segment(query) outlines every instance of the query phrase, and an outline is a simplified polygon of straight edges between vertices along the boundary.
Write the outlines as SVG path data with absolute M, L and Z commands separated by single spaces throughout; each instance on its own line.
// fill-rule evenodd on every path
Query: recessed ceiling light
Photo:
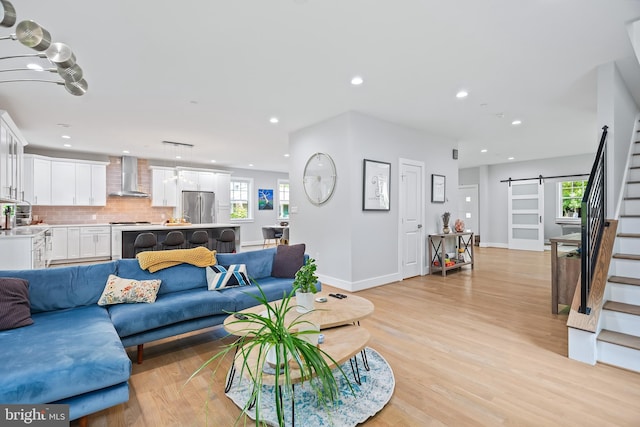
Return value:
M 68 135 L 62 135 L 61 138 L 66 139 L 70 139 L 72 138 Z
M 277 124 L 279 121 L 280 120 L 276 117 L 271 117 L 269 120 L 269 122 L 273 124 Z
M 289 155 L 291 154 L 288 153 L 284 154 L 284 157 L 288 157 L 287 158 L 291 156 Z
M 212 163 L 216 163 L 216 161 L 217 160 L 213 159 L 209 161 Z
M 38 71 L 43 71 L 43 67 L 41 65 L 33 63 L 29 63 L 28 65 L 27 63 L 27 68 Z
M 482 148 L 481 153 L 485 153 L 489 150 L 486 149 L 483 149 Z
M 175 157 L 176 159 L 180 159 L 183 158 L 179 155 L 176 155 Z
M 508 157 L 508 160 L 513 160 L 516 158 L 512 157 Z
M 252 167 L 255 165 L 251 163 L 247 166 Z
M 72 145 L 68 143 L 64 143 L 66 144 L 63 144 L 63 146 L 68 148 L 72 147 Z
M 357 86 L 362 85 L 364 81 L 362 77 L 360 76 L 354 76 L 351 80 L 351 84 Z
M 515 120 L 513 120 L 511 124 L 515 126 L 519 125 L 523 122 L 521 120 L 517 119 Z
M 469 95 L 467 91 L 465 90 L 461 90 L 457 92 L 456 97 L 457 98 L 462 99 L 460 98 L 465 98 Z
M 122 152 L 125 154 L 129 154 L 131 152 L 128 150 L 123 150 Z

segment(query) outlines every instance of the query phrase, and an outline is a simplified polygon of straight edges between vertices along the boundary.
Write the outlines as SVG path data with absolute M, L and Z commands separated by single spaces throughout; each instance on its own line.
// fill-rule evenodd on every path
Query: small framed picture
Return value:
M 364 159 L 363 170 L 363 211 L 390 211 L 389 187 L 390 181 L 390 163 Z
M 442 175 L 431 174 L 431 203 L 445 203 L 446 181 L 446 177 Z

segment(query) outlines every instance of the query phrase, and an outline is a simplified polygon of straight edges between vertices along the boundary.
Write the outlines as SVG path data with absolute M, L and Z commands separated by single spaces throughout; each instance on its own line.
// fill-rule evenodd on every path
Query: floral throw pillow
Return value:
M 154 303 L 161 283 L 160 279 L 152 280 L 138 280 L 121 278 L 115 275 L 109 275 L 106 285 L 97 305 L 108 305 L 124 303 L 137 303 L 141 302 L 148 303 Z

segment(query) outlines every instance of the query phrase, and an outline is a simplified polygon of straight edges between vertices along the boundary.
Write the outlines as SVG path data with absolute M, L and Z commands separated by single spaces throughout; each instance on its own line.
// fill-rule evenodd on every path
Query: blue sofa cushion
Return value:
M 226 253 L 216 254 L 217 263 L 222 265 L 241 264 L 245 264 L 247 268 L 247 273 L 250 279 L 259 279 L 271 276 L 274 257 L 276 252 L 276 248 L 269 248 L 260 250 L 235 253 Z
M 116 260 L 111 262 L 89 265 L 65 267 L 48 269 L 22 270 L 10 270 L 0 271 L 0 277 L 15 277 L 24 279 L 29 282 L 29 289 L 31 308 L 32 313 L 53 311 L 88 305 L 96 304 L 103 290 L 109 275 L 116 273 Z
M 10 350 L 11 357 L 3 357 L 0 366 L 0 402 L 7 404 L 30 403 L 37 404 L 53 402 L 125 382 L 130 377 L 131 363 L 111 322 L 105 308 L 94 305 L 74 309 L 47 312 L 33 315 L 34 324 L 29 327 L 0 331 L 0 340 L 3 352 Z M 57 269 L 46 270 L 52 272 Z
M 260 291 L 257 286 L 252 285 L 247 287 L 239 287 L 221 290 L 219 293 L 234 300 L 233 311 L 239 311 L 249 307 L 255 306 L 259 303 L 254 296 L 260 296 Z M 281 299 L 292 290 L 292 280 L 284 278 L 265 277 L 255 282 L 260 286 L 269 301 L 273 301 Z
M 18 278 L 0 278 L 0 330 L 6 330 L 30 325 L 34 322 L 31 317 L 28 288 L 28 281 Z
M 151 330 L 187 320 L 219 314 L 234 310 L 234 300 L 223 292 L 213 291 L 208 291 L 206 287 L 167 294 L 159 295 L 154 304 L 127 304 L 110 306 L 108 310 L 112 321 L 120 337 L 125 337 L 142 332 Z
M 158 295 L 198 288 L 207 287 L 205 268 L 199 267 L 189 264 L 180 264 L 176 266 L 163 269 L 153 273 L 141 269 L 137 259 L 123 259 L 118 260 L 117 275 L 124 278 L 139 280 L 147 280 L 158 279 L 162 280 Z

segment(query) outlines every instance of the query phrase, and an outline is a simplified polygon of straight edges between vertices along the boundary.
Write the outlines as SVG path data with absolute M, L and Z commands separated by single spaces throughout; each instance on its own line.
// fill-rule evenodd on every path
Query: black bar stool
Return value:
M 176 249 L 180 249 L 185 242 L 184 234 L 180 231 L 172 231 L 167 234 L 165 239 L 162 243 L 163 249 L 167 250 Z
M 154 250 L 157 244 L 157 239 L 154 233 L 147 232 L 146 233 L 142 233 L 136 236 L 134 243 L 134 257 L 137 253 L 145 251 Z
M 191 248 L 200 246 L 204 246 L 208 248 L 209 240 L 209 236 L 207 231 L 202 230 L 198 230 L 193 233 L 189 239 L 189 244 Z
M 236 249 L 235 244 L 235 234 L 234 230 L 230 229 L 224 229 L 221 233 L 220 237 L 216 239 L 215 244 L 215 250 L 219 253 L 234 253 Z

